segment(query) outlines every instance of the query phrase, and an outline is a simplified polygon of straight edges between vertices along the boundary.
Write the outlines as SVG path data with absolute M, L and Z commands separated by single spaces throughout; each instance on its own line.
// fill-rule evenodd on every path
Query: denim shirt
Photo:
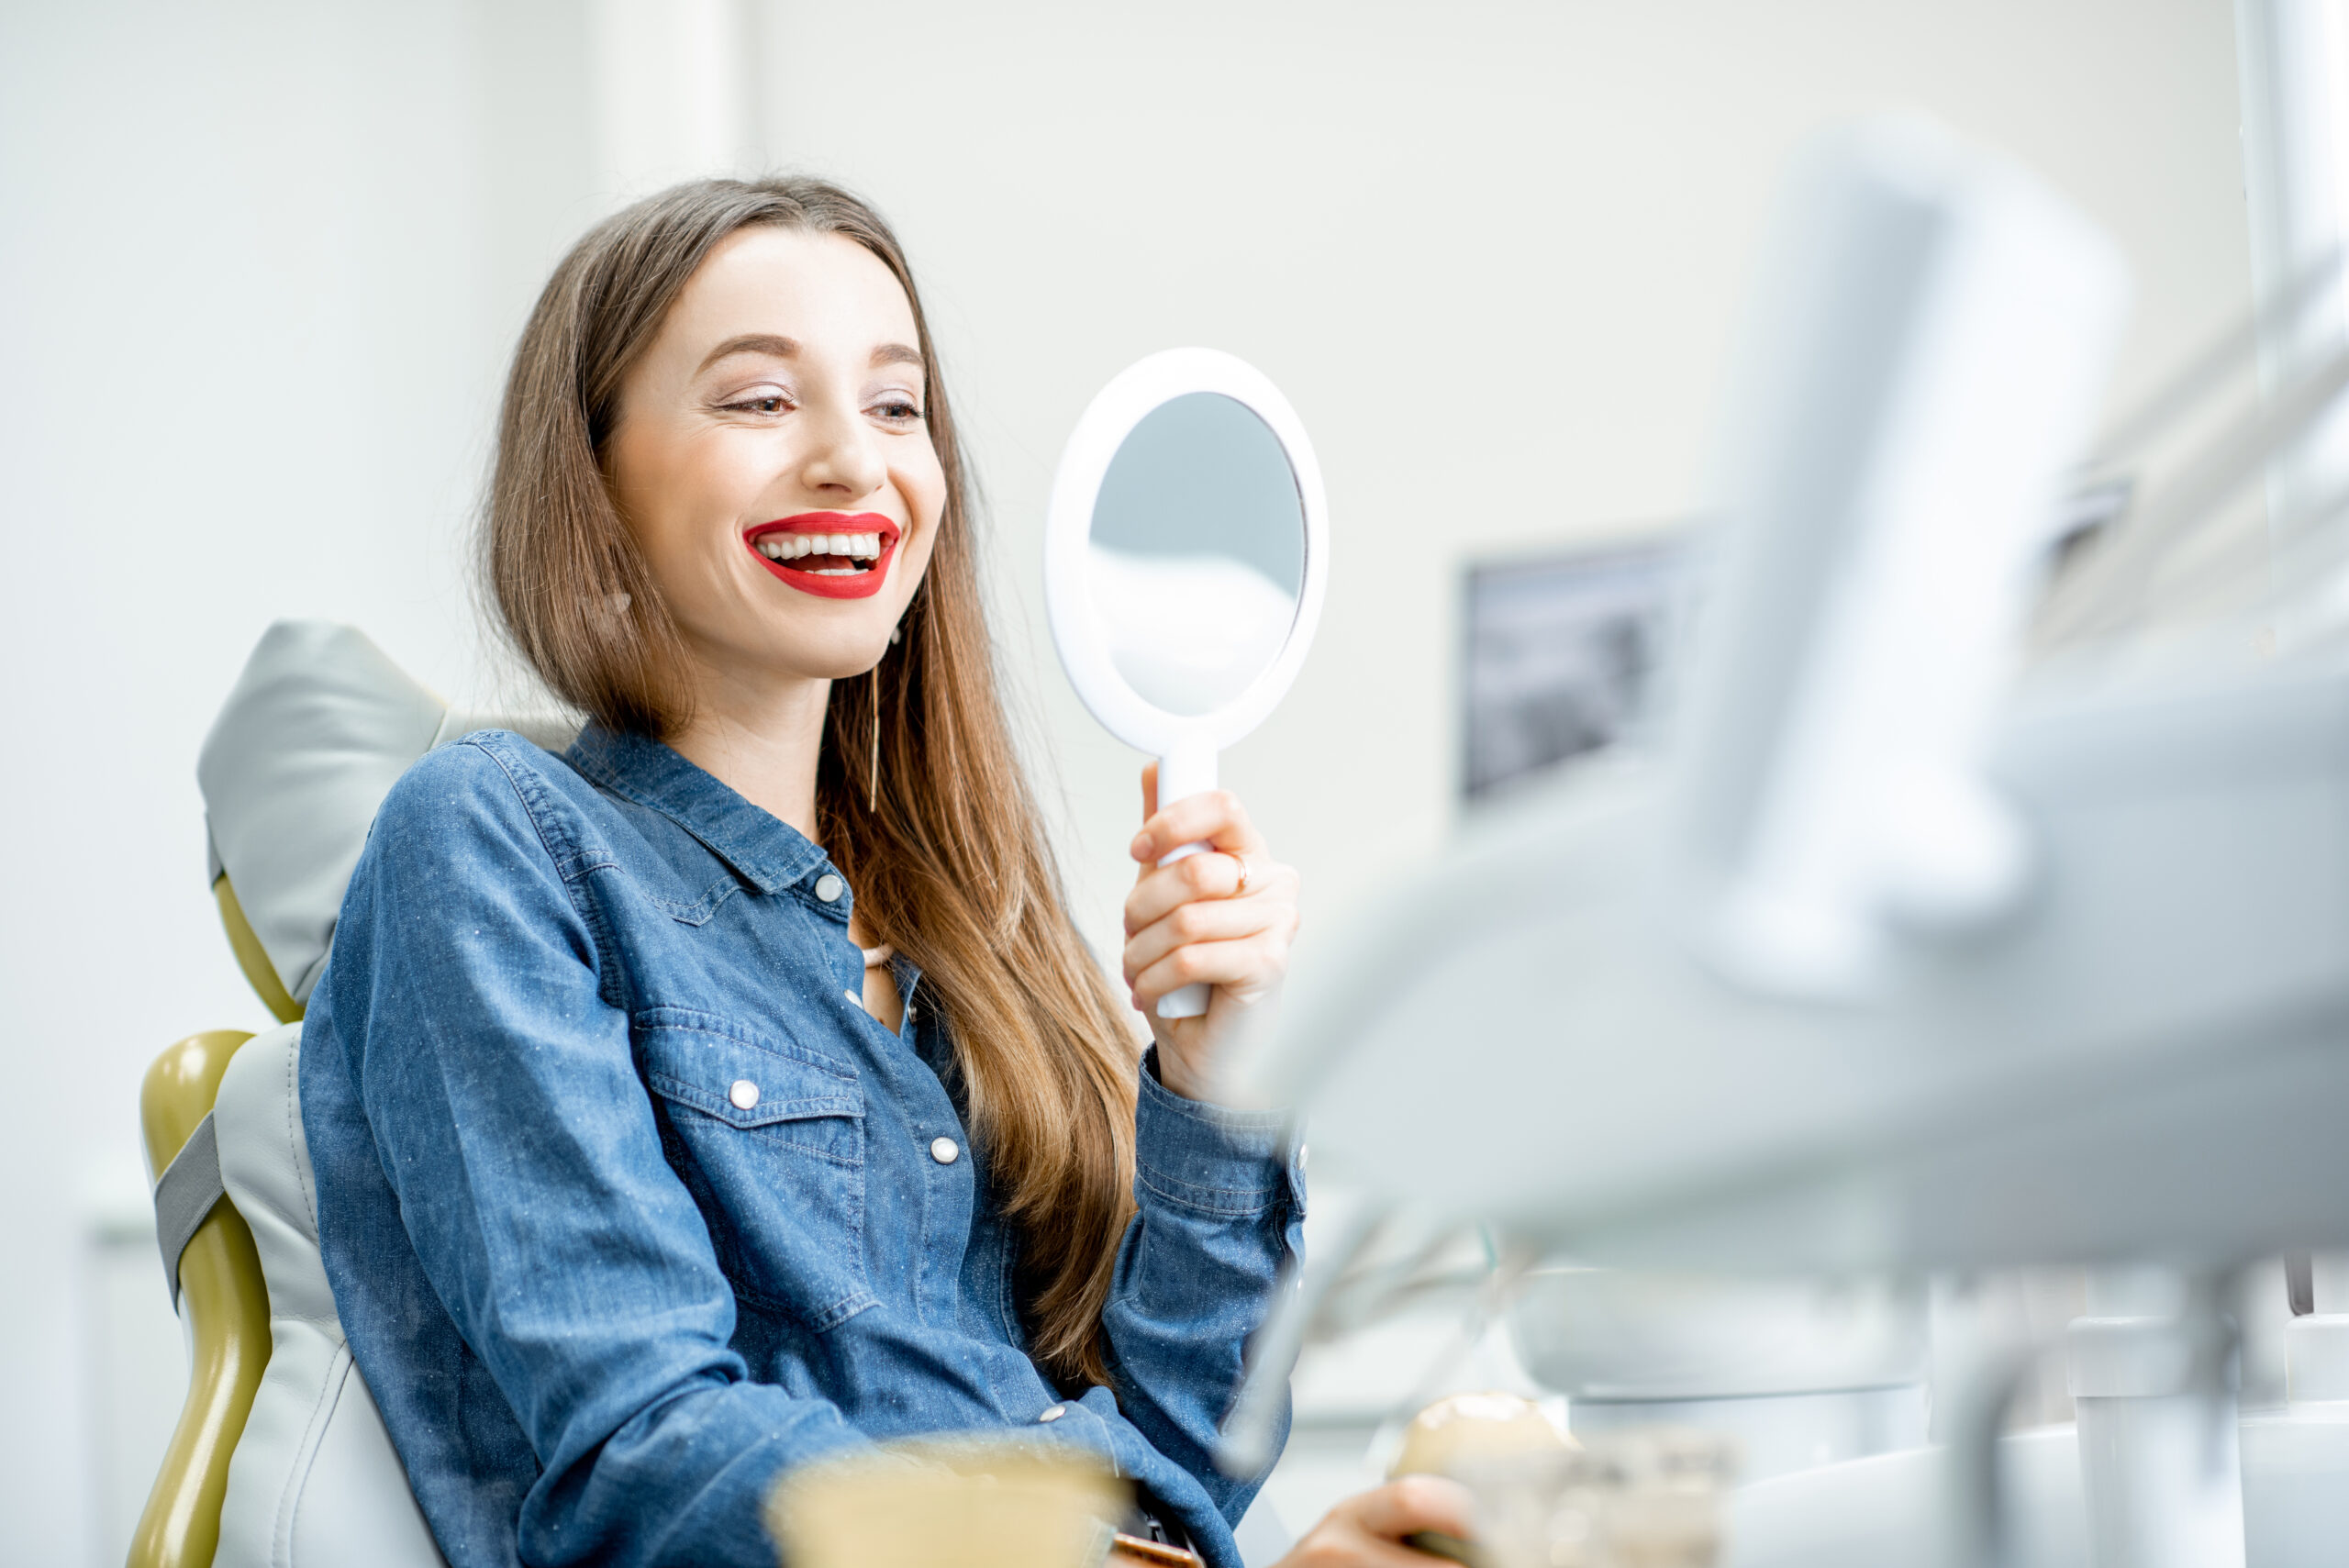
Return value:
M 1140 1070 L 1135 1202 L 1103 1320 L 1116 1385 L 1066 1399 L 1029 1359 L 1013 1292 L 1014 1244 L 962 1113 L 952 1045 L 910 963 L 896 961 L 905 1023 L 894 1033 L 861 1007 L 863 960 L 847 932 L 854 895 L 820 849 L 662 744 L 592 728 L 560 759 L 506 731 L 484 731 L 427 755 L 391 791 L 357 867 L 305 1027 L 299 1081 L 326 1268 L 347 1338 L 441 1550 L 451 1564 L 774 1564 L 759 1505 L 785 1468 L 887 1439 L 945 1431 L 1084 1444 L 1152 1493 L 1219 1568 L 1239 1563 L 1230 1531 L 1263 1479 L 1221 1475 L 1210 1450 L 1284 1260 L 1300 1247 L 1304 1185 L 1281 1120 L 1183 1100 Z

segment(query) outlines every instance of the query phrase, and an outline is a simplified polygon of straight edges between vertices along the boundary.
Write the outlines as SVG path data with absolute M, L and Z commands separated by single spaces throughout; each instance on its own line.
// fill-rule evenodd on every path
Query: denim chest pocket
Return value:
M 720 1264 L 740 1296 L 779 1309 L 813 1329 L 828 1329 L 875 1302 L 864 1255 L 864 1105 L 862 1086 L 853 1070 L 821 1054 L 713 1015 L 666 1007 L 641 1011 L 631 1020 L 647 1085 L 662 1106 L 663 1143 L 708 1223 Z
M 640 889 L 646 902 L 677 922 L 693 928 L 707 925 L 727 901 L 741 889 L 741 885 L 730 873 L 720 875 L 696 893 L 681 884 L 658 890 L 648 885 Z

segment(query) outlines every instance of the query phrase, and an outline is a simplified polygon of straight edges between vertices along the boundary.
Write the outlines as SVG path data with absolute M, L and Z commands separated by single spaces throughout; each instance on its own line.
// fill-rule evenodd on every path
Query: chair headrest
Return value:
M 433 747 L 482 728 L 504 727 L 558 751 L 577 734 L 578 722 L 547 715 L 507 717 L 460 713 L 404 673 L 356 628 L 327 622 L 280 620 L 265 631 L 205 740 L 196 768 L 209 829 L 212 878 L 227 873 L 250 926 L 291 998 L 305 1003 L 323 966 L 349 879 L 381 803 L 400 774 Z

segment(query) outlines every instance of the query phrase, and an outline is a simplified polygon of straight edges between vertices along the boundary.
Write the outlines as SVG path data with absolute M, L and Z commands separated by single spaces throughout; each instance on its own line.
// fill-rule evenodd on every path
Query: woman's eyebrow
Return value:
M 924 362 L 921 354 L 914 348 L 899 343 L 885 343 L 874 350 L 870 361 L 872 369 L 889 364 L 904 363 L 920 366 Z
M 796 358 L 802 346 L 795 339 L 774 334 L 742 334 L 722 341 L 707 355 L 696 371 L 697 374 L 728 357 L 743 352 L 759 352 L 787 359 Z

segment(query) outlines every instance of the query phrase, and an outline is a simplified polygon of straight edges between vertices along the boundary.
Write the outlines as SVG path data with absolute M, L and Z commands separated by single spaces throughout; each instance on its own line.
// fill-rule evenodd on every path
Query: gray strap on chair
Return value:
M 179 1269 L 183 1252 L 215 1206 L 225 1195 L 213 1115 L 206 1114 L 156 1183 L 154 1196 L 158 1240 L 174 1312 L 178 1309 L 180 1293 Z

